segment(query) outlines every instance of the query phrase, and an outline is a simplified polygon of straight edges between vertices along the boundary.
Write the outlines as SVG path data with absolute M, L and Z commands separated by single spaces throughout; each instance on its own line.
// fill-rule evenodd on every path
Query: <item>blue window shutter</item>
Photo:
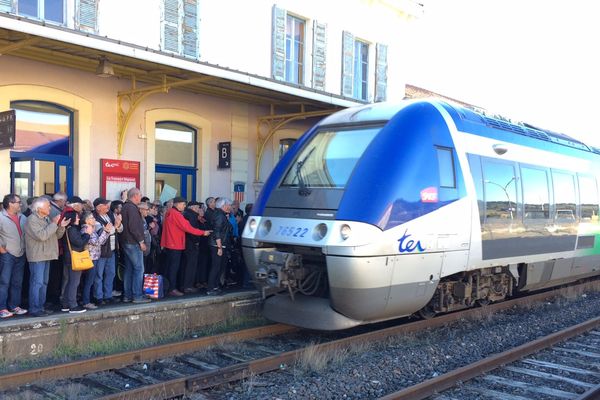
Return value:
M 285 80 L 285 40 L 286 20 L 287 14 L 286 10 L 273 6 L 272 33 L 272 78 L 279 80 Z
M 12 12 L 12 0 L 0 0 L 0 12 Z
M 342 86 L 341 95 L 349 97 L 353 97 L 354 59 L 354 35 L 346 31 L 343 32 L 342 51 Z
M 78 29 L 93 33 L 97 33 L 97 0 L 78 0 L 77 19 L 77 23 Z
M 319 90 L 326 90 L 326 65 L 327 31 L 327 25 L 319 22 L 315 20 L 313 26 L 313 64 L 312 62 L 313 70 L 313 88 Z
M 375 82 L 376 80 L 375 89 L 375 97 L 374 101 L 376 102 L 387 101 L 387 72 L 388 68 L 387 59 L 387 50 L 388 46 L 383 44 L 377 43 L 376 46 L 376 59 Z
M 196 59 L 198 58 L 198 0 L 184 0 L 183 9 L 184 14 L 183 21 L 183 55 Z
M 163 18 L 162 20 L 163 50 L 179 53 L 180 31 L 180 23 L 179 0 L 164 0 Z

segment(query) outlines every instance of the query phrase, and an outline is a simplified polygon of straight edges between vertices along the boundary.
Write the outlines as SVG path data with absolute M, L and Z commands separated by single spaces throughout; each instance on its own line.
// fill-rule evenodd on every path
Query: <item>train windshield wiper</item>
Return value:
M 298 193 L 303 196 L 307 196 L 311 194 L 311 189 L 308 188 L 305 182 L 301 171 L 303 166 L 307 159 L 308 159 L 315 149 L 315 147 L 312 147 L 304 158 L 296 163 L 296 167 L 295 176 L 297 178 L 299 187 Z

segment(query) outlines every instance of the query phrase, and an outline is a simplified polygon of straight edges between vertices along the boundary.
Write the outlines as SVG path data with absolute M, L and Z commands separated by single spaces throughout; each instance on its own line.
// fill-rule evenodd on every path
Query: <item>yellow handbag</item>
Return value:
M 67 239 L 69 250 L 71 257 L 71 267 L 73 271 L 82 271 L 90 269 L 94 266 L 91 256 L 88 249 L 86 249 L 80 252 L 76 251 L 73 251 L 69 239 L 68 232 L 65 232 Z

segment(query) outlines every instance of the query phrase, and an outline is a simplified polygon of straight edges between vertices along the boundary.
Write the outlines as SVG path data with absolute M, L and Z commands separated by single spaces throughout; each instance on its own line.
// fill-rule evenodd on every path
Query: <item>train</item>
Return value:
M 416 314 L 425 318 L 473 306 L 497 302 L 518 295 L 600 275 L 600 235 L 598 180 L 600 176 L 600 150 L 566 135 L 434 98 L 392 103 L 377 103 L 345 109 L 326 117 L 302 135 L 277 164 L 260 191 L 242 235 L 242 250 L 250 275 L 264 297 L 263 315 L 270 320 L 316 330 L 337 330 Z

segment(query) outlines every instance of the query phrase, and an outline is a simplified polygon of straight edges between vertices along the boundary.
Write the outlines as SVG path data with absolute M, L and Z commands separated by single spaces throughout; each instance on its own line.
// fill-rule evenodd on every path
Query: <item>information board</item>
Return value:
M 140 162 L 136 161 L 121 160 L 105 159 L 101 159 L 101 195 L 109 200 L 115 200 L 120 199 L 120 195 L 123 190 L 128 190 L 132 188 L 140 186 Z

